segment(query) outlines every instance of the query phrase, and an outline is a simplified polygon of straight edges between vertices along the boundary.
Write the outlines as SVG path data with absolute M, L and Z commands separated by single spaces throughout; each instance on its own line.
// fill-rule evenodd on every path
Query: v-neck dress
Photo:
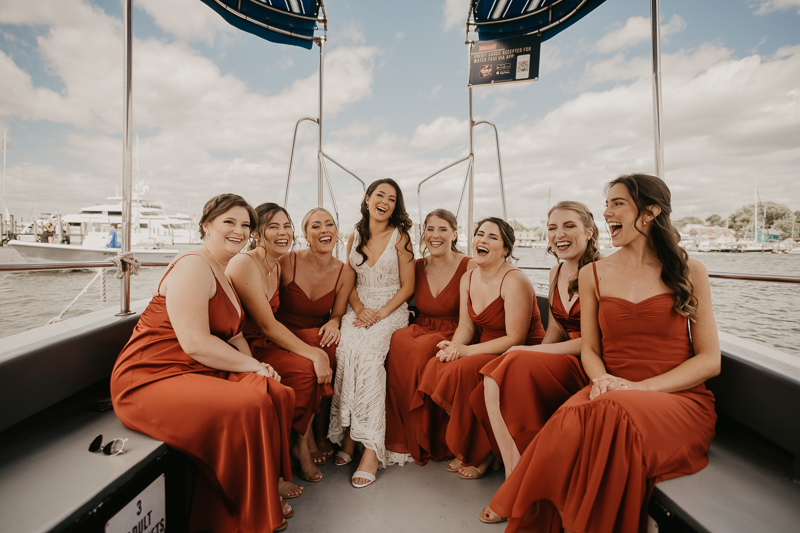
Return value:
M 614 390 L 590 401 L 590 385 L 569 399 L 551 418 L 527 448 L 516 468 L 496 494 L 490 504 L 493 511 L 510 518 L 506 532 L 567 530 L 606 533 L 636 533 L 646 530 L 647 505 L 653 488 L 658 482 L 697 472 L 708 463 L 707 455 L 714 433 L 716 419 L 713 394 L 702 383 L 690 389 L 672 393 L 637 390 Z M 675 294 L 660 294 L 637 303 L 615 297 L 603 297 L 601 285 L 596 280 L 599 299 L 598 319 L 602 335 L 603 361 L 609 374 L 633 381 L 639 381 L 668 372 L 692 357 L 693 349 L 689 336 L 687 320 L 673 309 Z
M 485 431 L 473 412 L 470 402 L 470 395 L 480 383 L 480 369 L 499 355 L 495 354 L 476 354 L 448 362 L 442 362 L 433 357 L 426 365 L 412 405 L 411 415 L 419 444 L 431 457 L 444 458 L 455 456 L 465 464 L 473 464 L 466 459 L 473 458 L 476 466 L 491 450 L 491 446 Z M 470 299 L 468 303 L 468 313 L 475 325 L 481 331 L 479 343 L 485 342 L 506 336 L 504 299 L 499 295 L 480 313 L 475 313 Z M 538 307 L 533 304 L 528 332 L 524 344 L 533 345 L 541 343 L 544 333 Z M 500 288 L 502 293 L 502 285 L 510 270 L 502 278 Z M 474 270 L 466 274 L 471 277 Z M 444 433 L 444 441 L 440 440 Z
M 335 352 L 337 344 L 332 344 L 323 348 L 319 346 L 320 339 L 319 330 L 327 321 L 336 299 L 336 288 L 345 264 L 342 263 L 331 291 L 317 299 L 311 300 L 296 281 L 297 257 L 295 252 L 292 281 L 279 287 L 280 306 L 275 314 L 277 320 L 283 324 L 302 341 L 311 346 L 322 348 L 328 355 L 331 368 L 335 374 Z
M 267 338 L 256 323 L 248 316 L 244 329 L 244 334 L 249 343 L 254 357 L 262 362 L 270 364 L 281 377 L 281 384 L 292 389 L 295 394 L 293 421 L 293 428 L 301 435 L 306 434 L 311 420 L 314 415 L 320 412 L 320 405 L 322 398 L 331 396 L 333 392 L 330 383 L 321 384 L 317 382 L 317 378 L 312 361 L 302 356 L 284 349 Z M 280 308 L 283 304 L 280 290 L 277 290 L 270 301 L 271 309 L 276 318 L 280 315 Z M 317 338 L 316 346 L 320 345 Z M 306 338 L 300 338 L 306 343 Z
M 481 374 L 492 378 L 499 387 L 499 403 L 501 415 L 520 453 L 524 451 L 552 414 L 566 401 L 589 383 L 579 356 L 519 350 L 509 352 L 489 363 L 481 369 Z M 580 337 L 580 301 L 576 300 L 567 313 L 557 287 L 557 278 L 551 301 L 551 311 L 554 319 L 561 324 L 569 340 Z M 484 427 L 496 455 L 500 458 L 500 451 L 494 436 L 486 407 L 483 380 L 470 397 L 474 413 Z
M 458 324 L 461 278 L 465 274 L 470 258 L 464 256 L 449 282 L 436 297 L 432 295 L 424 267 L 424 259 L 418 259 L 415 266 L 415 286 L 414 303 L 421 313 L 413 324 L 394 333 L 387 359 L 386 446 L 389 453 L 396 453 L 395 462 L 402 463 L 408 454 L 419 464 L 427 463 L 429 456 L 423 453 L 417 441 L 415 427 L 410 417 L 411 404 L 426 364 L 438 351 L 437 343 L 451 339 Z
M 278 477 L 291 478 L 289 443 L 294 396 L 292 390 L 269 378 L 250 372 L 225 372 L 205 366 L 185 353 L 171 324 L 164 296 L 156 295 L 151 300 L 118 358 L 113 371 L 110 384 L 115 413 L 127 427 L 148 434 L 190 457 L 198 465 L 190 526 L 192 530 L 258 532 L 277 528 L 284 520 L 278 492 Z M 209 326 L 211 334 L 226 342 L 242 330 L 244 321 L 217 279 L 215 296 L 208 301 Z M 182 256 L 171 265 L 163 277 L 168 275 L 174 265 L 186 256 Z
M 404 301 L 394 312 L 369 328 L 357 328 L 352 325 L 357 316 L 349 304 L 341 322 L 341 339 L 336 351 L 337 366 L 328 436 L 332 442 L 341 443 L 346 428 L 350 427 L 350 437 L 376 453 L 381 468 L 388 465 L 385 443 L 385 425 L 386 373 L 384 365 L 389 348 L 392 334 L 408 325 L 408 306 Z M 356 249 L 359 237 L 356 230 L 348 260 L 356 272 L 356 291 L 363 306 L 377 311 L 389 302 L 401 288 L 399 261 L 396 246 L 399 232 L 395 228 L 381 256 L 371 268 Z

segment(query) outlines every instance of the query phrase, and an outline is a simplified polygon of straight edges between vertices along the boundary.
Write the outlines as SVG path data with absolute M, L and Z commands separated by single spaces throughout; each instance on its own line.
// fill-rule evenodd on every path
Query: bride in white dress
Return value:
M 335 464 L 341 466 L 350 462 L 355 452 L 355 443 L 359 442 L 366 448 L 351 483 L 359 489 L 373 483 L 378 469 L 391 464 L 384 445 L 385 423 L 386 375 L 384 365 L 392 334 L 408 325 L 408 311 L 406 302 L 414 293 L 415 271 L 409 233 L 411 221 L 406 213 L 401 190 L 392 179 L 381 179 L 369 185 L 361 210 L 362 218 L 349 238 L 347 245 L 349 265 L 356 271 L 356 284 L 349 298 L 347 310 L 341 321 L 341 337 L 336 353 L 337 365 L 328 438 L 342 445 L 342 450 L 337 453 Z

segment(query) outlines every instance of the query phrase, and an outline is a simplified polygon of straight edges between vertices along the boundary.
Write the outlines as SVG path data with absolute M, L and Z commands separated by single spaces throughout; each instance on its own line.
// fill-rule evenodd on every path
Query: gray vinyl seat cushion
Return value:
M 125 428 L 112 410 L 101 412 L 90 411 L 87 401 L 67 408 L 54 410 L 3 433 L 0 443 L 0 515 L 3 521 L 3 530 L 34 533 L 51 531 L 71 522 L 97 505 L 167 450 L 166 444 L 143 434 Z M 102 453 L 90 453 L 87 448 L 98 434 L 103 434 L 105 442 L 117 437 L 129 439 L 124 446 L 125 453 L 117 456 L 108 456 Z

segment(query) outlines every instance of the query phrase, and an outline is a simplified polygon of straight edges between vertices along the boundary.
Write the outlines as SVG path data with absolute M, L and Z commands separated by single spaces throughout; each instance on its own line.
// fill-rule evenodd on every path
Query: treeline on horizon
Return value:
M 793 237 L 800 236 L 800 210 L 793 212 L 787 205 L 774 202 L 768 201 L 758 203 L 758 228 L 780 232 L 781 239 Z M 711 227 L 727 227 L 735 232 L 738 238 L 752 237 L 753 228 L 753 216 L 754 204 L 747 204 L 732 213 L 727 219 L 717 214 L 709 215 L 705 220 L 692 216 L 684 217 L 673 221 L 675 227 L 681 230 L 689 224 L 696 224 Z

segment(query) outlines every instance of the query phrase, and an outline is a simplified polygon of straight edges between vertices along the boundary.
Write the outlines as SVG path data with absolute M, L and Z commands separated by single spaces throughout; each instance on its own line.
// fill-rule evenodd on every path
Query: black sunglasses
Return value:
M 103 435 L 101 434 L 96 437 L 89 446 L 88 450 L 93 453 L 96 453 L 102 450 L 105 455 L 112 456 L 120 455 L 124 453 L 123 448 L 128 439 L 116 438 L 103 445 Z

